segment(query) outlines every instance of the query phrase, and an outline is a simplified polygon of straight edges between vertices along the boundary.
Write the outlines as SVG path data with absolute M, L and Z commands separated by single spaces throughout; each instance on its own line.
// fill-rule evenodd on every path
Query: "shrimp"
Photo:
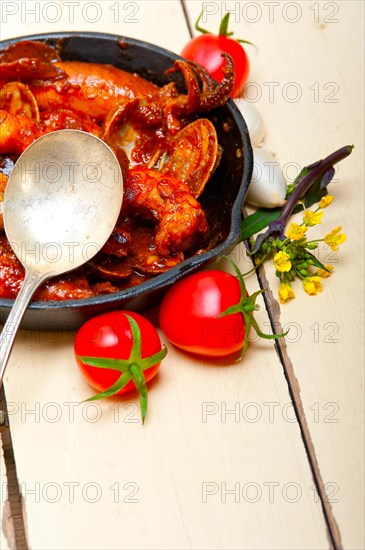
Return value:
M 124 202 L 123 210 L 125 214 L 129 212 L 140 215 L 157 223 L 157 230 L 155 238 L 156 249 L 163 257 L 175 252 L 188 250 L 205 234 L 208 228 L 206 219 L 200 203 L 193 197 L 188 186 L 173 176 L 167 176 L 156 171 L 144 168 L 131 168 L 125 183 Z

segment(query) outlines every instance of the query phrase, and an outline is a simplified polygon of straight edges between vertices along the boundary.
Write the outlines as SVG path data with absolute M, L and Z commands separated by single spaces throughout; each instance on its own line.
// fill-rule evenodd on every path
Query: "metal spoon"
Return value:
M 16 255 L 26 270 L 24 282 L 3 328 L 0 338 L 0 387 L 14 339 L 22 318 L 35 290 L 48 278 L 67 272 L 82 265 L 97 253 L 109 238 L 119 215 L 123 196 L 123 179 L 119 164 L 112 150 L 100 139 L 90 134 L 76 130 L 62 130 L 47 134 L 30 145 L 18 160 L 8 182 L 3 203 L 4 226 L 7 237 Z

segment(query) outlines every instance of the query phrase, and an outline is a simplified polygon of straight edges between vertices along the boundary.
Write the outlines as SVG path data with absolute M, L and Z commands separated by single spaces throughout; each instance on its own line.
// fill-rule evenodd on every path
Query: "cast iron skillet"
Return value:
M 69 330 L 78 328 L 85 320 L 104 312 L 120 308 L 140 311 L 156 305 L 168 287 L 186 275 L 202 268 L 222 254 L 233 248 L 239 237 L 241 214 L 241 208 L 250 182 L 253 165 L 252 150 L 246 123 L 231 99 L 226 106 L 204 114 L 215 126 L 223 153 L 219 167 L 203 193 L 201 200 L 211 231 L 211 249 L 203 254 L 187 259 L 177 266 L 164 273 L 137 286 L 112 294 L 85 299 L 60 302 L 33 302 L 27 310 L 21 327 L 32 330 Z M 61 59 L 111 64 L 128 71 L 136 73 L 160 86 L 174 79 L 182 89 L 182 80 L 180 74 L 164 75 L 165 70 L 172 66 L 174 61 L 180 57 L 164 49 L 148 43 L 129 38 L 106 34 L 85 32 L 83 33 L 61 33 L 36 35 L 12 39 L 2 42 L 2 48 L 20 40 L 40 40 L 52 45 L 59 45 Z M 14 301 L 7 299 L 0 299 L 0 323 L 4 322 Z M 123 41 L 123 47 L 117 44 Z

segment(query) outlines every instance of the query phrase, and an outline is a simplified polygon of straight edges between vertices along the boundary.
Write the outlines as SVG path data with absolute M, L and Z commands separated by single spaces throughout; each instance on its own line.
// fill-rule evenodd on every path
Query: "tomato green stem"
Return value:
M 199 32 L 203 34 L 211 34 L 210 32 L 206 30 L 201 27 L 200 26 L 200 21 L 202 18 L 204 11 L 204 9 L 203 8 L 197 20 L 195 25 L 195 29 Z
M 224 36 L 228 37 L 233 35 L 234 33 L 232 32 L 228 33 L 228 29 L 230 14 L 230 12 L 228 12 L 223 18 L 221 21 L 220 27 L 219 30 L 219 36 Z
M 96 394 L 85 401 L 91 401 L 115 395 L 131 381 L 132 379 L 139 394 L 140 400 L 141 416 L 143 425 L 147 413 L 148 399 L 148 392 L 145 377 L 143 371 L 161 362 L 167 356 L 167 348 L 165 347 L 155 354 L 149 357 L 142 358 L 141 353 L 141 333 L 137 323 L 131 316 L 126 315 L 131 327 L 133 346 L 128 360 L 110 358 L 90 357 L 79 356 L 78 358 L 82 363 L 99 368 L 108 369 L 119 371 L 121 375 L 115 383 L 103 392 Z
M 256 302 L 257 297 L 262 294 L 264 290 L 257 291 L 250 296 L 246 296 L 246 288 L 243 276 L 240 270 L 233 260 L 227 256 L 221 256 L 229 261 L 233 267 L 235 271 L 240 284 L 241 294 L 240 301 L 236 304 L 228 308 L 218 316 L 221 317 L 237 313 L 241 313 L 243 316 L 246 328 L 243 346 L 242 350 L 237 362 L 241 360 L 247 351 L 249 334 L 252 326 L 259 337 L 266 339 L 276 339 L 284 337 L 288 332 L 277 334 L 267 334 L 263 333 L 253 315 L 253 311 L 259 310 L 259 306 Z
M 234 35 L 234 32 L 228 32 L 229 20 L 230 16 L 230 12 L 227 12 L 221 21 L 219 29 L 219 36 L 226 37 L 228 38 Z M 203 34 L 212 34 L 211 32 L 205 29 L 200 26 L 200 22 L 203 16 L 204 8 L 203 8 L 195 24 L 195 29 L 199 32 Z M 234 38 L 235 42 L 247 44 L 252 46 L 258 51 L 257 47 L 251 42 L 246 40 Z
M 141 410 L 142 424 L 144 424 L 145 419 L 147 411 L 148 401 L 148 394 L 146 382 L 143 372 L 137 363 L 134 363 L 130 365 L 129 369 L 132 379 L 135 384 L 139 394 L 140 398 L 140 406 Z
M 93 401 L 112 396 L 119 392 L 132 378 L 129 372 L 125 372 L 127 373 L 122 373 L 116 382 L 106 390 L 89 398 L 84 401 Z M 79 358 L 83 360 L 89 358 Z M 91 364 L 90 362 L 86 364 Z M 96 366 L 95 364 L 91 366 Z M 85 362 L 87 361 L 82 361 Z

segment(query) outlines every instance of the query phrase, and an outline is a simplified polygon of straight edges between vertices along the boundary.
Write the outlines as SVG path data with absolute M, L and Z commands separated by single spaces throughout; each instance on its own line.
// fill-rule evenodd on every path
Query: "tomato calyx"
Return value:
M 281 338 L 287 335 L 289 331 L 279 334 L 267 334 L 263 333 L 253 315 L 253 311 L 257 311 L 261 308 L 256 302 L 257 297 L 265 292 L 265 290 L 261 290 L 257 291 L 248 297 L 247 294 L 246 287 L 243 276 L 240 270 L 233 260 L 227 256 L 221 256 L 230 262 L 234 269 L 240 284 L 241 294 L 240 302 L 229 307 L 217 317 L 221 317 L 237 313 L 242 314 L 244 319 L 246 329 L 245 334 L 243 347 L 240 355 L 236 362 L 241 361 L 247 350 L 249 339 L 250 328 L 253 327 L 256 333 L 260 338 L 267 339 L 276 339 Z
M 228 32 L 229 21 L 230 15 L 229 11 L 222 19 L 220 24 L 218 36 L 223 36 L 228 38 L 234 35 L 234 32 Z M 204 10 L 202 10 L 197 20 L 195 25 L 195 29 L 199 32 L 203 34 L 212 34 L 209 30 L 203 29 L 200 25 L 200 21 L 203 16 Z M 246 40 L 234 38 L 235 42 L 247 44 L 253 46 L 257 51 L 257 47 L 251 42 Z
M 128 359 L 121 359 L 81 356 L 77 356 L 79 360 L 86 364 L 94 367 L 119 371 L 121 375 L 115 383 L 104 391 L 89 398 L 85 401 L 92 401 L 115 395 L 132 380 L 135 385 L 140 397 L 140 403 L 142 423 L 143 424 L 147 413 L 148 401 L 148 392 L 145 378 L 144 371 L 161 362 L 167 356 L 167 350 L 166 346 L 156 353 L 146 358 L 142 358 L 141 353 L 141 331 L 136 321 L 130 316 L 125 314 L 130 324 L 132 335 L 132 349 Z

